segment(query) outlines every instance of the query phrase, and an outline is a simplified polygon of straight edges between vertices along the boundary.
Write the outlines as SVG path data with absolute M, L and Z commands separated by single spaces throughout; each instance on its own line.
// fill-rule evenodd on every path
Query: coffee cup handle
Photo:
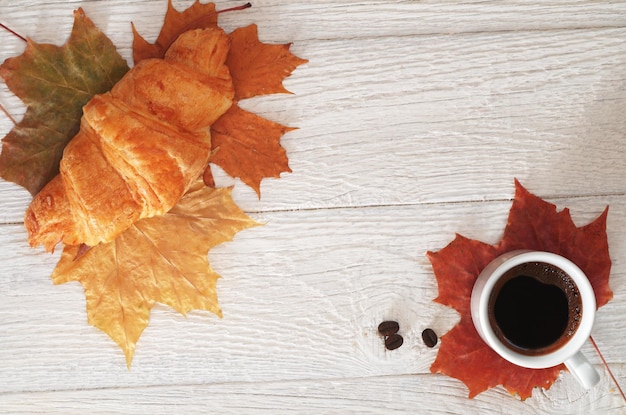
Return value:
M 579 351 L 573 356 L 564 362 L 569 371 L 579 382 L 585 389 L 590 389 L 600 381 L 600 377 L 598 373 L 583 354 Z

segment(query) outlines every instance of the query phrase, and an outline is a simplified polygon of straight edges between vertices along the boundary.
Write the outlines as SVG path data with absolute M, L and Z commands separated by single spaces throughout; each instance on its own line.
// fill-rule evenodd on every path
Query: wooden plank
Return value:
M 271 40 L 284 41 L 284 36 L 289 34 L 289 39 L 321 39 L 369 38 L 440 33 L 462 33 L 575 29 L 595 27 L 623 27 L 626 23 L 626 6 L 623 2 L 571 0 L 558 0 L 547 3 L 540 0 L 529 1 L 509 0 L 493 2 L 477 0 L 458 2 L 421 1 L 398 2 L 394 0 L 380 0 L 376 2 L 323 0 L 312 2 L 297 0 L 286 2 L 279 0 L 254 0 L 252 8 L 243 13 L 222 15 L 219 20 L 228 28 L 254 22 L 272 27 L 267 34 Z M 64 1 L 61 6 L 58 2 L 49 0 L 22 0 L 18 8 L 8 2 L 0 5 L 0 12 L 4 20 L 23 33 L 35 31 L 44 34 L 54 41 L 62 42 L 66 37 L 48 24 L 49 19 L 60 19 L 63 28 L 71 25 L 71 11 L 82 6 L 96 22 L 116 34 L 130 35 L 129 19 L 138 24 L 138 29 L 148 37 L 155 37 L 164 16 L 167 0 L 137 0 L 129 2 L 123 0 L 97 1 Z M 192 4 L 194 0 L 174 0 L 173 4 L 179 11 Z M 235 1 L 215 1 L 219 9 L 232 7 Z M 130 45 L 130 40 L 126 39 L 125 45 Z
M 625 32 L 621 29 L 594 31 L 505 33 L 407 38 L 401 45 L 393 38 L 298 43 L 299 53 L 311 60 L 290 79 L 287 86 L 298 94 L 257 99 L 243 105 L 268 118 L 301 128 L 283 137 L 293 171 L 279 180 L 266 180 L 262 186 L 263 198 L 259 201 L 253 191 L 238 183 L 234 197 L 247 211 L 261 211 L 348 206 L 385 205 L 503 199 L 510 196 L 512 177 L 517 177 L 542 196 L 622 194 L 626 191 L 623 136 L 626 121 L 621 115 L 626 105 L 626 91 L 621 69 L 626 58 Z M 3 182 L 0 186 L 4 222 L 20 222 L 31 195 Z M 216 168 L 217 181 L 225 186 L 234 183 Z
M 442 335 L 458 321 L 455 311 L 431 302 L 438 292 L 425 251 L 444 247 L 456 232 L 494 244 L 499 239 L 508 214 L 509 202 L 489 202 L 415 206 L 302 211 L 266 213 L 256 217 L 267 225 L 239 233 L 232 243 L 221 245 L 209 253 L 212 267 L 224 277 L 217 286 L 225 317 L 222 321 L 207 313 L 191 312 L 186 319 L 165 307 L 155 307 L 151 322 L 139 342 L 132 370 L 127 371 L 121 351 L 103 334 L 87 325 L 82 290 L 78 283 L 53 287 L 48 278 L 56 258 L 28 249 L 18 226 L 3 225 L 2 246 L 11 247 L 0 252 L 0 263 L 11 266 L 0 277 L 0 329 L 3 333 L 0 345 L 0 395 L 29 391 L 50 391 L 58 388 L 79 389 L 137 387 L 163 385 L 349 378 L 426 373 L 437 352 L 422 344 L 420 334 L 428 326 Z M 611 364 L 621 364 L 626 353 L 626 344 L 611 341 L 624 330 L 626 272 L 623 235 L 626 230 L 626 196 L 615 196 L 604 198 L 577 198 L 560 201 L 561 206 L 569 206 L 578 224 L 585 224 L 610 204 L 609 235 L 614 262 L 611 285 L 616 297 L 598 313 L 594 334 Z M 376 329 L 379 322 L 389 318 L 398 320 L 406 345 L 392 352 L 386 351 Z M 595 364 L 601 364 L 588 345 L 585 350 Z
M 48 277 L 58 257 L 29 249 L 21 222 L 31 195 L 14 185 L 0 182 L 0 299 L 0 413 L 208 413 L 417 413 L 622 414 L 624 404 L 589 344 L 583 350 L 602 373 L 601 385 L 587 393 L 565 372 L 551 389 L 521 403 L 498 387 L 468 401 L 464 385 L 454 379 L 428 372 L 438 350 L 424 347 L 419 334 L 427 326 L 445 334 L 459 318 L 454 311 L 431 302 L 438 292 L 425 252 L 443 247 L 458 233 L 490 243 L 498 241 L 506 220 L 515 176 L 533 192 L 570 208 L 577 224 L 586 224 L 610 204 L 608 229 L 613 265 L 611 283 L 616 297 L 598 312 L 593 335 L 622 385 L 626 387 L 626 345 L 622 344 L 626 308 L 624 146 L 626 91 L 624 78 L 626 2 L 551 1 L 445 2 L 257 0 L 251 10 L 219 18 L 227 30 L 256 21 L 263 42 L 293 42 L 292 51 L 310 61 L 285 82 L 294 95 L 265 97 L 244 102 L 245 107 L 278 122 L 301 127 L 283 137 L 294 173 L 263 183 L 263 199 L 217 170 L 219 184 L 236 184 L 234 199 L 265 226 L 245 231 L 210 252 L 211 265 L 223 276 L 218 285 L 224 320 L 196 311 L 184 318 L 162 305 L 154 308 L 151 323 L 139 342 L 132 369 L 127 371 L 121 351 L 103 334 L 87 324 L 82 288 L 77 284 L 53 286 Z M 64 43 L 72 23 L 71 10 L 81 6 L 110 37 L 126 59 L 130 59 L 130 20 L 150 40 L 154 40 L 166 8 L 166 0 L 55 1 L 25 0 L 18 6 L 0 1 L 0 21 L 41 42 Z M 396 351 L 385 351 L 375 326 L 387 317 L 398 320 L 406 343 Z M 0 38 L 0 61 L 21 51 L 24 43 L 2 31 Z M 0 103 L 18 118 L 24 112 L 20 102 L 0 83 Z M 10 121 L 0 116 L 0 137 L 11 129 Z M 193 0 L 174 0 L 180 10 Z M 220 1 L 217 8 L 233 6 L 233 1 Z
M 170 385 L 163 387 L 97 389 L 72 391 L 66 390 L 38 393 L 0 395 L 0 405 L 9 413 L 83 414 L 90 413 L 125 414 L 204 414 L 213 412 L 223 414 L 318 414 L 322 413 L 343 414 L 347 413 L 370 414 L 392 413 L 397 414 L 427 413 L 432 415 L 457 414 L 514 413 L 518 415 L 545 414 L 563 415 L 562 408 L 567 406 L 569 414 L 595 414 L 616 415 L 622 413 L 623 407 L 620 396 L 614 392 L 607 378 L 603 377 L 596 390 L 586 393 L 580 390 L 573 380 L 566 376 L 545 393 L 539 393 L 523 402 L 513 398 L 501 389 L 494 389 L 469 400 L 465 397 L 466 390 L 457 382 L 440 375 L 386 376 L 354 379 L 312 380 L 281 382 L 253 382 L 214 384 Z M 613 367 L 624 378 L 624 365 Z

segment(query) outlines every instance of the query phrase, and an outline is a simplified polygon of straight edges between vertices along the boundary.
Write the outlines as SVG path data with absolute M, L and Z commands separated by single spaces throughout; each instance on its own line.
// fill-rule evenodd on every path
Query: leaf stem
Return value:
M 25 42 L 28 40 L 23 36 L 19 34 L 5 25 L 1 23 L 0 22 L 0 27 L 1 27 L 7 31 L 20 39 Z
M 246 4 L 229 8 L 218 11 L 217 12 L 217 13 L 221 13 L 225 12 L 241 10 L 246 9 L 252 7 L 252 5 L 250 2 L 246 3 Z
M 590 339 L 592 344 L 600 357 L 610 376 L 620 393 L 625 403 L 626 401 L 626 396 L 609 367 L 594 339 L 590 335 Z
M 0 103 L 0 111 L 1 111 L 11 120 L 14 125 L 17 125 L 17 123 L 16 121 L 2 105 Z
M 19 34 L 5 25 L 1 23 L 0 22 L 0 27 L 5 30 L 22 40 L 22 41 L 27 42 L 27 39 L 23 36 Z M 4 107 L 4 106 L 0 104 L 0 111 L 2 111 L 11 121 L 16 127 L 17 123 L 17 122 L 11 115 Z
M 249 1 L 248 3 L 238 6 L 236 6 L 206 14 L 191 22 L 183 28 L 180 32 L 181 34 L 186 31 L 191 30 L 195 28 L 202 28 L 205 24 L 205 20 L 211 18 L 212 16 L 227 12 L 243 10 L 252 7 L 252 5 Z

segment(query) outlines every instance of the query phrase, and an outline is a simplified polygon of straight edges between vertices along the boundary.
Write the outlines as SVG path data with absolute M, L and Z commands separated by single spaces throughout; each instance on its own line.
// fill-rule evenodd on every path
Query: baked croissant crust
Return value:
M 232 80 L 225 62 L 229 47 L 229 38 L 219 27 L 185 32 L 169 48 L 164 59 L 147 59 L 138 63 L 107 93 L 95 96 L 84 106 L 79 133 L 66 145 L 60 165 L 60 173 L 37 194 L 24 215 L 31 246 L 42 245 L 51 252 L 57 243 L 92 246 L 113 240 L 140 219 L 163 214 L 170 210 L 205 169 L 211 152 L 210 125 L 231 107 L 234 94 Z

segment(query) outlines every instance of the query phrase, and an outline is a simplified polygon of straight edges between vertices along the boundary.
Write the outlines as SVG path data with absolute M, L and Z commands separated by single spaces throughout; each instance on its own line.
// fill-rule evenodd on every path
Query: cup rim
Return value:
M 595 294 L 591 285 L 584 272 L 570 260 L 560 255 L 543 251 L 515 250 L 504 254 L 496 258 L 482 270 L 472 290 L 471 305 L 471 313 L 473 322 L 479 334 L 488 345 L 502 357 L 514 364 L 528 368 L 546 368 L 559 365 L 577 353 L 589 337 L 594 323 L 596 308 Z M 499 278 L 508 270 L 525 262 L 545 262 L 560 268 L 570 276 L 576 284 L 581 295 L 583 314 L 581 321 L 573 337 L 560 348 L 544 355 L 531 356 L 522 354 L 508 348 L 498 339 L 489 322 L 488 311 L 489 296 Z

